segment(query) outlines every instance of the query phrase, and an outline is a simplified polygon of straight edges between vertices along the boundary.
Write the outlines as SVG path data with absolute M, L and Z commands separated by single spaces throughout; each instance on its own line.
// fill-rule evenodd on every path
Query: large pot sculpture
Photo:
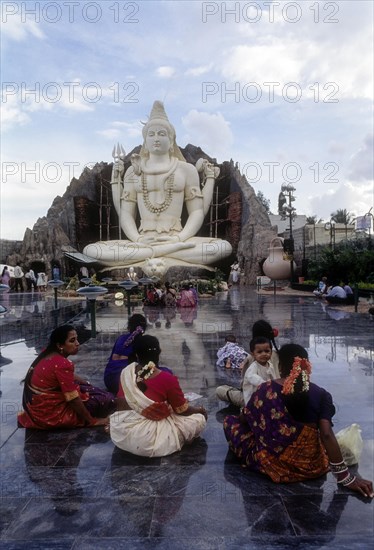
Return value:
M 265 275 L 274 280 L 281 280 L 290 278 L 291 274 L 291 261 L 288 259 L 283 247 L 283 238 L 277 237 L 272 239 L 269 246 L 269 255 L 262 266 L 264 271 Z M 296 265 L 294 261 L 293 263 L 294 269 L 296 269 Z

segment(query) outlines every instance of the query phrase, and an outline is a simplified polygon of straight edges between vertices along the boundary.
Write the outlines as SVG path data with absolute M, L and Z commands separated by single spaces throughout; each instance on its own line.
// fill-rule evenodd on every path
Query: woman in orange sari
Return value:
M 185 397 L 180 387 L 177 377 L 157 367 L 161 351 L 158 339 L 152 336 L 144 335 L 137 338 L 134 343 L 134 348 L 138 361 L 131 364 L 121 372 L 119 398 L 123 395 L 126 403 L 123 408 L 110 416 L 110 433 L 113 443 L 118 447 L 124 450 L 140 456 L 157 457 L 168 455 L 180 450 L 184 444 L 190 442 L 200 435 L 206 424 L 207 413 L 203 407 L 192 407 Z
M 230 448 L 242 462 L 244 466 L 267 475 L 275 482 L 282 483 L 301 481 L 319 477 L 331 470 L 339 484 L 368 497 L 374 497 L 372 482 L 357 478 L 350 473 L 343 460 L 339 446 L 332 430 L 332 418 L 335 413 L 331 395 L 325 390 L 310 382 L 311 367 L 306 350 L 301 346 L 294 344 L 286 344 L 279 351 L 279 365 L 281 378 L 262 383 L 251 397 L 240 416 L 229 416 L 224 419 L 224 432 Z
M 18 414 L 18 422 L 21 427 L 41 429 L 70 428 L 89 426 L 107 425 L 108 421 L 106 417 L 116 409 L 115 397 L 108 392 L 95 387 L 74 374 L 74 365 L 67 356 L 77 354 L 79 347 L 77 333 L 72 325 L 62 325 L 54 330 L 51 334 L 49 344 L 33 362 L 26 375 L 24 383 L 23 402 L 24 411 Z

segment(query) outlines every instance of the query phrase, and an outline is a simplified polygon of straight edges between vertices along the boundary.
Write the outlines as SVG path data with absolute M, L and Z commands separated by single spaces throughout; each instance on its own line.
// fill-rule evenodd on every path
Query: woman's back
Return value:
M 299 401 L 293 396 L 286 396 L 279 392 L 280 395 L 288 411 L 294 420 L 307 424 L 312 423 L 318 425 L 320 419 L 324 419 L 331 420 L 335 413 L 335 407 L 333 403 L 331 394 L 324 389 L 313 383 L 310 382 L 308 394 L 303 401 Z M 280 384 L 274 381 L 273 384 L 279 388 L 281 388 Z

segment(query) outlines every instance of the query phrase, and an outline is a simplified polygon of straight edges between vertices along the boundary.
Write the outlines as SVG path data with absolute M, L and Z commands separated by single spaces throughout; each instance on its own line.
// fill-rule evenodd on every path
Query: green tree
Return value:
M 269 214 L 271 213 L 270 208 L 270 200 L 265 197 L 262 191 L 258 191 L 256 194 L 256 196 L 259 201 L 265 209 L 268 215 Z
M 353 283 L 363 281 L 370 282 L 370 278 L 374 271 L 374 257 L 373 238 L 368 238 L 343 241 L 337 244 L 333 251 L 328 246 L 322 250 L 318 260 L 310 260 L 308 268 L 308 277 L 312 279 L 318 279 L 322 274 L 327 276 L 330 281 L 336 280 L 341 281 L 347 280 Z
M 353 217 L 352 214 L 345 209 L 339 209 L 335 212 L 331 213 L 331 218 L 334 222 L 343 224 L 348 225 L 352 222 Z
M 306 224 L 309 225 L 315 225 L 317 222 L 317 216 L 315 215 L 311 216 L 310 216 L 306 218 Z

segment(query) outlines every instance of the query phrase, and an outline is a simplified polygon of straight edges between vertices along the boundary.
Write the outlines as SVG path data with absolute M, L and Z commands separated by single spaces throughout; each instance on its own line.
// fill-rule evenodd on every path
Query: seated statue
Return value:
M 186 162 L 176 142 L 175 128 L 170 124 L 161 101 L 155 101 L 148 121 L 142 130 L 144 141 L 140 154 L 134 154 L 131 158 L 132 164 L 124 174 L 124 156 L 117 154 L 113 167 L 112 178 L 112 187 L 113 201 L 120 221 L 120 225 L 128 240 L 105 241 L 94 243 L 85 247 L 84 254 L 107 266 L 114 267 L 140 266 L 147 275 L 153 275 L 156 266 L 159 275 L 165 274 L 169 267 L 176 265 L 201 267 L 205 268 L 230 255 L 232 251 L 230 243 L 221 239 L 195 236 L 201 227 L 211 204 L 215 181 L 219 174 L 219 169 L 204 159 L 199 159 L 195 166 Z M 183 228 L 180 223 L 184 203 L 189 216 Z M 198 169 L 204 175 L 201 189 Z M 141 218 L 139 228 L 136 223 L 138 212 Z

